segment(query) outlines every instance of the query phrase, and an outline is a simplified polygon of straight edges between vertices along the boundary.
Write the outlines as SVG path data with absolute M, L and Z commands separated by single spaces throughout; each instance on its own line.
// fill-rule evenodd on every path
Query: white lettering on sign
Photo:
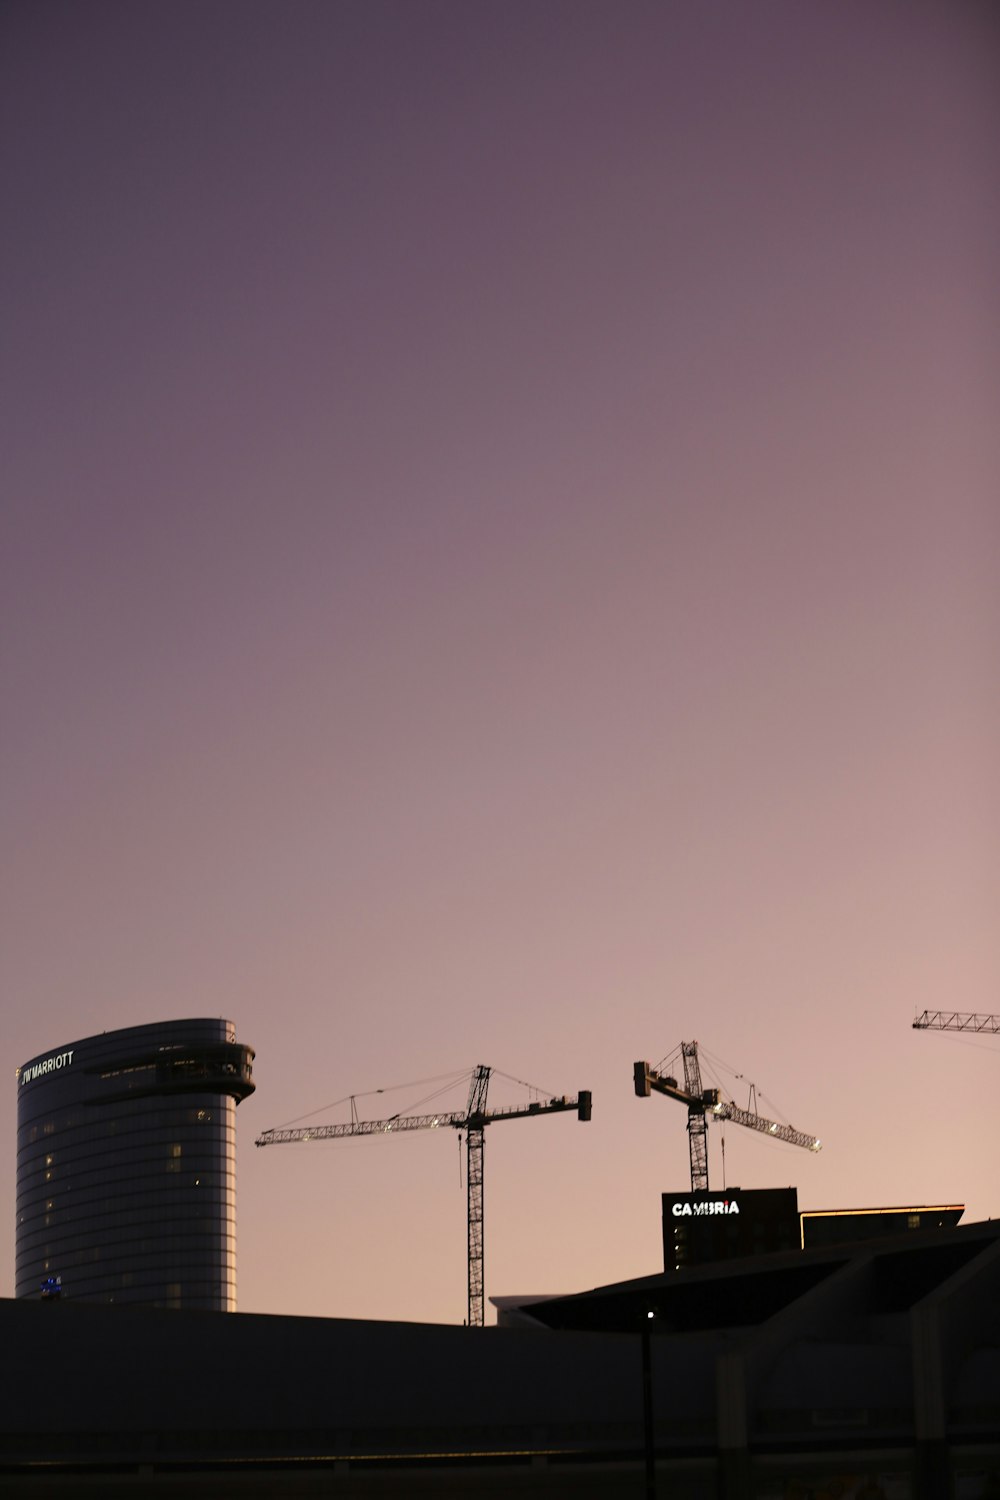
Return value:
M 48 1057 L 39 1063 L 28 1066 L 22 1069 L 20 1075 L 21 1083 L 24 1084 L 37 1078 L 59 1070 L 71 1064 L 75 1049 L 70 1049 L 64 1052 Z
M 727 1201 L 700 1202 L 693 1205 L 688 1202 L 675 1202 L 672 1206 L 673 1217 L 690 1216 L 729 1215 L 741 1213 L 737 1200 L 725 1200 Z

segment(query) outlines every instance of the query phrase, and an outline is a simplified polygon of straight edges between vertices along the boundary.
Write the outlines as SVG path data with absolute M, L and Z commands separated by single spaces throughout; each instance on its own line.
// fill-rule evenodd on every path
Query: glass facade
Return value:
M 236 1306 L 235 1185 L 235 1108 L 253 1089 L 251 1048 L 236 1042 L 234 1025 L 226 1020 L 198 1019 L 163 1022 L 105 1033 L 40 1054 L 18 1069 L 18 1128 L 15 1296 L 40 1297 L 42 1284 L 59 1277 L 61 1296 L 78 1300 L 232 1311 Z

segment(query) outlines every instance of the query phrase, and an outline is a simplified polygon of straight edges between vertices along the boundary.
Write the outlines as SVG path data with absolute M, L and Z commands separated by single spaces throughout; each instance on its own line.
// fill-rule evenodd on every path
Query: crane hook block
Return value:
M 592 1092 L 589 1090 L 580 1090 L 578 1096 L 578 1119 L 583 1122 L 590 1122 L 592 1114 Z

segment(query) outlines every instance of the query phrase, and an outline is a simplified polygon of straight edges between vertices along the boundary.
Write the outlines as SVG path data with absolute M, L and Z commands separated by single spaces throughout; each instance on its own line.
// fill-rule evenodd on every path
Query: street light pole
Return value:
M 653 1425 L 652 1381 L 650 1323 L 654 1316 L 653 1311 L 648 1311 L 641 1328 L 644 1444 L 645 1456 L 645 1500 L 655 1500 L 656 1493 L 655 1452 Z

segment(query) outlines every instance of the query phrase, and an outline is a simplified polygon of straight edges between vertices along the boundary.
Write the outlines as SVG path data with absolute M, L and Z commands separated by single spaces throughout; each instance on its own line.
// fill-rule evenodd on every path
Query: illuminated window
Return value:
M 907 1217 L 907 1229 L 920 1229 L 921 1217 L 919 1213 L 910 1213 Z

